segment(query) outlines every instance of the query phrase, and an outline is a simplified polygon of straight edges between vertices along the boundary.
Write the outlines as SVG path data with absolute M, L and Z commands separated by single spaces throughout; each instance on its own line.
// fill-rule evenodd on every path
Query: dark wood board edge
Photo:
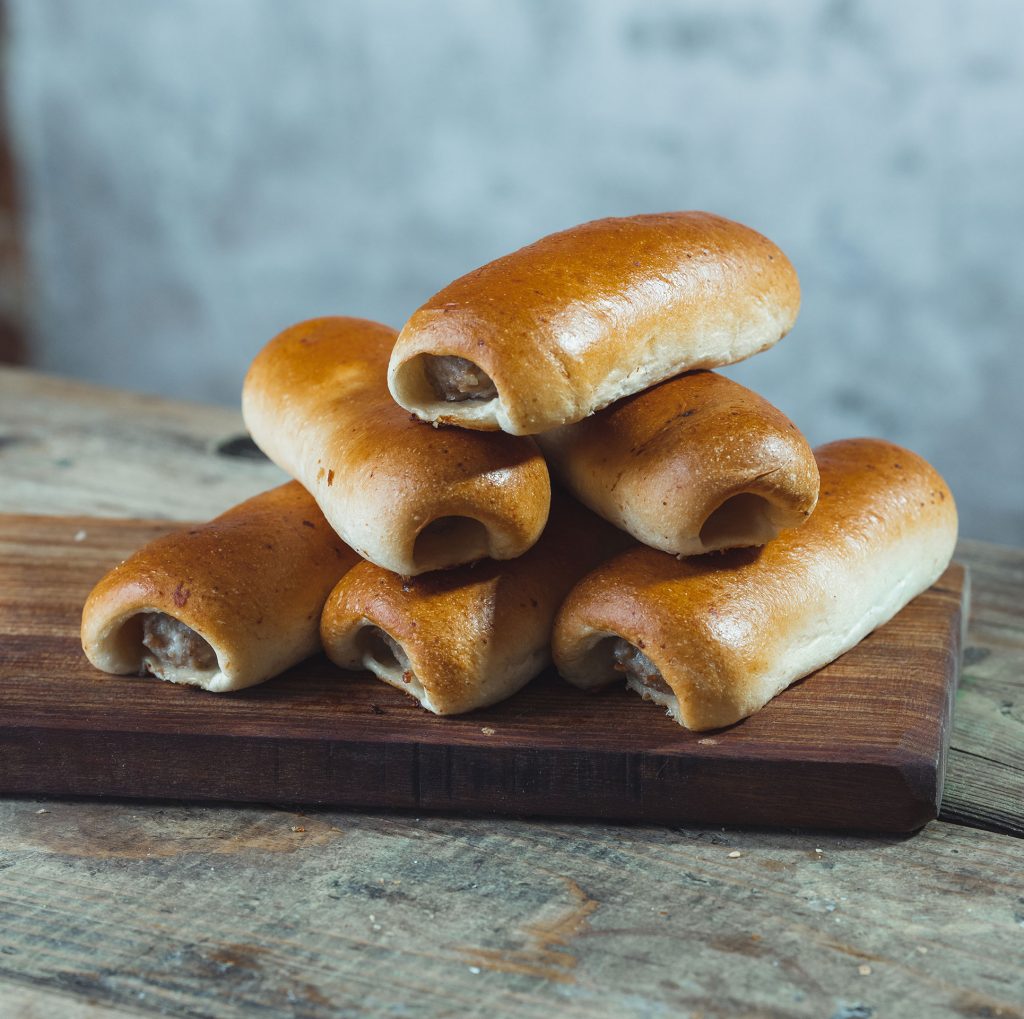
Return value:
M 409 743 L 274 741 L 241 737 L 115 732 L 76 733 L 57 744 L 51 730 L 0 729 L 0 793 L 247 802 L 652 822 L 789 826 L 905 832 L 915 830 L 937 815 L 937 773 L 924 759 L 848 762 L 771 761 L 760 764 L 753 778 L 749 761 L 684 759 L 648 753 L 626 754 L 563 749 L 538 751 L 503 747 L 458 748 Z M 133 769 L 133 761 L 146 759 L 146 771 Z

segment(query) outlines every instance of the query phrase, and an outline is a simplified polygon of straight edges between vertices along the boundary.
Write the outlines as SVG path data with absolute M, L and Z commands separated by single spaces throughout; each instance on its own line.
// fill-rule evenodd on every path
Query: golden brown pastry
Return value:
M 105 672 L 119 674 L 151 674 L 168 681 L 195 685 L 217 693 L 236 690 L 265 681 L 319 650 L 319 617 L 330 589 L 359 559 L 328 526 L 311 496 L 294 481 L 245 501 L 208 523 L 172 533 L 151 542 L 105 576 L 91 592 L 84 608 L 81 631 L 83 649 L 92 664 Z
M 389 384 L 396 401 L 423 419 L 479 429 L 531 435 L 577 421 L 606 405 L 684 371 L 734 363 L 771 346 L 790 330 L 798 313 L 800 297 L 797 275 L 784 254 L 765 237 L 742 225 L 704 212 L 676 212 L 595 221 L 552 235 L 486 265 L 451 283 L 415 312 L 401 332 L 390 361 Z
M 556 611 L 575 581 L 600 561 L 622 548 L 627 538 L 569 499 L 553 501 L 551 519 L 540 541 L 522 557 L 504 562 L 489 560 L 455 570 L 425 574 L 405 581 L 398 575 L 364 562 L 345 575 L 328 598 L 321 624 L 322 641 L 329 658 L 345 669 L 368 669 L 385 682 L 416 698 L 422 706 L 439 715 L 462 713 L 511 697 L 550 661 L 550 637 Z
M 541 535 L 550 503 L 550 484 L 545 464 L 533 440 L 429 427 L 398 407 L 387 392 L 386 367 L 396 332 L 387 326 L 361 319 L 329 317 L 305 321 L 284 331 L 261 351 L 250 368 L 243 389 L 243 415 L 254 440 L 267 455 L 312 493 L 333 528 L 363 557 L 387 569 L 409 576 L 484 558 L 507 559 L 522 555 Z
M 785 531 L 762 549 L 735 551 L 682 561 L 648 548 L 637 546 L 597 568 L 567 598 L 555 627 L 553 654 L 561 675 L 582 689 L 596 688 L 624 676 L 630 688 L 661 705 L 681 724 L 695 731 L 726 726 L 757 711 L 784 688 L 843 654 L 937 580 L 950 561 L 957 536 L 957 514 L 951 493 L 940 475 L 917 455 L 881 440 L 855 439 L 827 444 L 816 451 L 821 480 L 821 500 L 807 524 Z
M 775 537 L 782 528 L 800 525 L 811 513 L 818 497 L 818 470 L 808 442 L 785 415 L 755 393 L 719 374 L 704 371 L 689 373 L 618 402 L 584 420 L 536 436 L 553 474 L 585 505 L 644 544 L 682 557 L 730 548 L 761 545 Z

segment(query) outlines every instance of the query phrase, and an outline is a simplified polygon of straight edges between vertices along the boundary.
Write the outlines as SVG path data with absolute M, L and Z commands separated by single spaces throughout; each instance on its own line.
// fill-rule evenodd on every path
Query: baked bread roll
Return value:
M 318 620 L 330 589 L 359 559 L 328 526 L 311 496 L 294 481 L 245 501 L 207 524 L 172 533 L 151 542 L 106 575 L 93 589 L 84 607 L 81 630 L 83 649 L 93 666 L 115 674 L 149 674 L 168 681 L 193 685 L 218 693 L 241 689 L 269 679 L 319 650 Z
M 259 353 L 248 372 L 243 389 L 243 415 L 254 440 L 269 457 L 311 492 L 331 525 L 346 542 L 372 563 L 407 576 L 487 558 L 508 559 L 521 555 L 539 539 L 550 503 L 550 484 L 544 460 L 532 440 L 426 426 L 396 405 L 387 391 L 387 361 L 397 333 L 387 326 L 355 318 L 327 317 L 303 322 L 284 331 Z
M 552 503 L 551 519 L 540 541 L 522 557 L 505 562 L 489 560 L 451 571 L 429 573 L 407 580 L 369 563 L 361 563 L 343 577 L 326 602 L 321 624 L 322 643 L 329 658 L 344 669 L 368 669 L 378 678 L 415 698 L 426 709 L 438 715 L 458 714 L 489 705 L 511 696 L 542 670 L 550 659 L 550 638 L 556 611 L 575 582 L 604 558 L 622 549 L 628 539 L 575 503 L 565 498 Z
M 953 497 L 940 475 L 917 455 L 881 440 L 859 439 L 832 443 L 816 450 L 821 479 L 821 500 L 807 523 L 785 531 L 765 547 L 681 561 L 649 548 L 635 547 L 597 568 L 576 587 L 559 613 L 552 650 L 559 672 L 584 690 L 599 687 L 625 675 L 628 687 L 668 709 L 669 714 L 688 729 L 703 730 L 726 726 L 757 711 L 787 686 L 839 657 L 937 580 L 952 557 L 958 529 Z
M 799 525 L 812 513 L 818 497 L 818 469 L 807 441 L 787 417 L 751 390 L 711 371 L 689 373 L 618 402 L 584 420 L 536 436 L 553 474 L 585 505 L 644 544 L 680 556 L 765 544 L 785 528 Z
M 794 325 L 801 299 L 794 267 L 774 244 L 746 226 L 703 212 L 677 212 L 598 220 L 550 236 L 488 264 L 451 283 L 416 311 L 402 330 L 391 358 L 388 383 L 397 402 L 423 419 L 479 429 L 532 435 L 582 419 L 600 408 L 686 370 L 730 364 L 772 346 Z

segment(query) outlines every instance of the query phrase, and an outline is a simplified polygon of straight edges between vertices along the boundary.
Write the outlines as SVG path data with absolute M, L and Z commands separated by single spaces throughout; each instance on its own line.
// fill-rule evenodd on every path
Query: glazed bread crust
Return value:
M 668 708 L 670 714 L 689 729 L 704 730 L 731 724 L 755 712 L 787 686 L 837 658 L 937 580 L 950 561 L 957 536 L 957 515 L 952 495 L 940 475 L 917 455 L 881 440 L 859 439 L 831 443 L 816 450 L 821 479 L 820 503 L 806 524 L 784 531 L 766 547 L 680 561 L 655 550 L 637 546 L 599 567 L 582 581 L 565 601 L 556 625 L 553 648 L 556 665 L 564 677 L 581 688 L 599 687 L 622 675 L 615 668 L 615 640 L 620 637 L 645 655 L 668 688 L 668 693 L 630 678 L 628 685 Z
M 684 371 L 733 363 L 770 347 L 790 330 L 799 311 L 800 295 L 796 272 L 784 254 L 764 236 L 735 222 L 703 212 L 677 212 L 593 221 L 550 236 L 456 279 L 415 312 L 401 332 L 390 361 L 389 384 L 396 401 L 423 419 L 479 429 L 531 435 L 577 421 L 606 405 Z M 463 358 L 485 372 L 498 391 L 493 399 L 450 401 L 437 396 L 427 370 L 431 358 Z
M 288 329 L 269 343 L 254 360 L 243 387 L 243 416 L 255 442 L 275 462 L 311 492 L 333 528 L 365 558 L 382 567 L 407 576 L 489 557 L 506 560 L 522 554 L 541 536 L 550 503 L 550 483 L 545 463 L 533 440 L 430 427 L 402 410 L 390 397 L 386 382 L 387 363 L 396 333 L 385 325 L 353 318 L 329 317 L 305 321 Z
M 460 714 L 510 697 L 543 669 L 550 659 L 550 640 L 555 614 L 572 585 L 598 562 L 622 549 L 628 538 L 565 497 L 552 503 L 551 519 L 540 541 L 522 557 L 504 562 L 489 560 L 455 570 L 425 574 L 407 581 L 370 563 L 361 563 L 345 575 L 328 598 L 321 621 L 321 636 L 327 656 L 343 669 L 369 669 L 379 678 L 416 698 L 424 708 L 438 715 Z
M 95 667 L 111 674 L 139 674 L 145 667 L 164 680 L 195 685 L 214 692 L 237 690 L 269 679 L 319 650 L 318 620 L 330 589 L 359 559 L 330 528 L 310 495 L 293 481 L 240 504 L 209 523 L 169 534 L 148 544 L 103 577 L 90 594 L 83 611 L 81 634 L 84 652 Z M 188 627 L 212 648 L 217 662 L 192 666 L 156 662 L 143 643 L 145 618 L 158 612 Z
M 647 546 L 685 557 L 728 548 L 763 545 L 785 527 L 799 526 L 811 513 L 818 498 L 819 476 L 813 453 L 805 438 L 785 415 L 752 391 L 714 372 L 700 371 L 684 375 L 616 403 L 582 421 L 536 436 L 553 474 L 585 505 Z

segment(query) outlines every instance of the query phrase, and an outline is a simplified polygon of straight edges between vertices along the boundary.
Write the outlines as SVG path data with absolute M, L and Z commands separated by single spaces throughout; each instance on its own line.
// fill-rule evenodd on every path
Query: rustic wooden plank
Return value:
M 940 816 L 944 819 L 959 823 L 1024 837 L 1024 824 L 1021 819 L 1021 806 L 1024 802 L 1024 779 L 1020 770 L 956 749 L 951 749 L 947 765 L 946 779 Z
M 12 973 L 44 989 L 143 1014 L 234 1017 L 407 1015 L 592 1019 L 632 1016 L 777 1017 L 1021 1017 L 1024 988 L 1024 841 L 934 821 L 913 838 L 636 826 L 632 828 L 407 814 L 380 817 L 359 813 L 22 800 L 0 803 L 0 980 Z
M 639 820 L 757 823 L 905 831 L 919 827 L 937 813 L 959 655 L 962 570 L 954 565 L 936 586 L 840 660 L 791 688 L 745 722 L 716 733 L 690 733 L 623 688 L 588 697 L 549 672 L 506 703 L 462 716 L 440 720 L 367 673 L 346 674 L 317 657 L 264 686 L 221 697 L 140 677 L 107 677 L 87 664 L 79 646 L 80 606 L 95 579 L 161 528 L 152 522 L 0 515 L 0 791 L 7 793 L 91 794 L 446 809 Z
M 92 1019 L 129 1019 L 140 1014 L 133 1009 L 129 1011 L 110 1007 L 98 1003 L 93 999 L 48 991 L 36 986 L 0 981 L 0 1014 L 6 1019 Z
M 975 541 L 961 541 L 957 554 L 972 564 L 973 595 L 963 673 L 956 705 L 948 775 L 942 810 L 942 818 L 1024 836 L 1024 551 Z
M 0 366 L 0 512 L 10 512 L 180 519 L 208 519 L 234 504 L 284 481 L 286 477 L 248 443 L 239 411 L 175 401 L 47 376 L 23 369 Z

